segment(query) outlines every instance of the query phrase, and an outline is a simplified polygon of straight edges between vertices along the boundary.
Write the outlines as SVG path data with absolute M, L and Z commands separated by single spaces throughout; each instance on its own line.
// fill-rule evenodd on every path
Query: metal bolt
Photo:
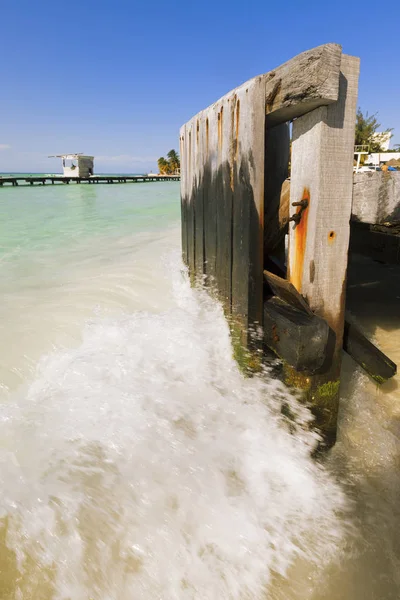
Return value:
M 296 207 L 299 206 L 303 208 L 304 209 L 308 207 L 308 200 L 306 199 L 304 199 L 298 202 L 294 202 L 293 201 L 292 206 Z
M 308 207 L 308 200 L 306 199 L 302 199 L 301 201 L 292 203 L 292 206 L 296 207 L 300 207 L 300 210 L 289 218 L 289 222 L 294 222 L 294 224 L 293 228 L 294 230 L 299 223 L 300 223 L 303 211 Z
M 296 226 L 300 221 L 301 219 L 301 213 L 296 213 L 291 217 L 289 218 L 289 222 L 294 222 Z

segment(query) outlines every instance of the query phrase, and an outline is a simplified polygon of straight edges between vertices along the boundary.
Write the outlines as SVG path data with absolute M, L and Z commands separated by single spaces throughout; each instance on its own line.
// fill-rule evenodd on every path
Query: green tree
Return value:
M 160 157 L 157 162 L 158 163 L 159 173 L 162 174 L 168 174 L 170 166 L 168 161 L 163 157 Z
M 364 115 L 360 108 L 358 108 L 356 117 L 355 138 L 355 145 L 358 146 L 364 145 L 369 147 L 369 152 L 382 152 L 383 150 L 379 141 L 374 136 L 380 126 L 376 117 L 376 114 L 368 115 L 368 111 L 364 117 Z M 389 133 L 393 129 L 388 129 L 384 131 Z
M 167 154 L 168 160 L 171 170 L 172 173 L 176 172 L 180 167 L 180 159 L 178 154 L 175 150 L 171 149 Z
M 180 160 L 179 156 L 175 150 L 170 150 L 167 155 L 168 160 L 161 156 L 158 160 L 158 166 L 160 174 L 173 174 L 177 172 L 180 167 Z

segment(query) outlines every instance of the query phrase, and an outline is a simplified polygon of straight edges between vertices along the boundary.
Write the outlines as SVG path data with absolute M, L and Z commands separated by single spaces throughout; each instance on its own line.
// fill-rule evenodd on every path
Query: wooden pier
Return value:
M 83 183 L 92 184 L 136 183 L 167 181 L 180 181 L 180 175 L 159 175 L 161 176 L 151 175 L 138 175 L 134 176 L 122 175 L 102 175 L 86 177 L 67 177 L 60 175 L 51 175 L 43 176 L 12 176 L 0 177 L 0 187 L 5 185 L 12 186 L 29 185 L 62 184 L 66 185 L 72 183 L 79 184 Z
M 351 325 L 345 325 L 345 295 L 351 221 L 363 221 L 372 211 L 362 199 L 364 189 L 359 178 L 353 184 L 353 160 L 359 68 L 359 58 L 344 55 L 338 44 L 327 44 L 301 54 L 273 71 L 249 80 L 192 118 L 180 130 L 182 234 L 182 253 L 193 284 L 205 285 L 222 302 L 231 330 L 235 356 L 245 372 L 250 373 L 260 367 L 267 353 L 271 350 L 282 359 L 283 377 L 287 384 L 302 391 L 328 446 L 335 442 L 339 395 L 341 359 L 343 346 L 379 383 L 396 373 L 396 366 Z M 376 198 L 375 223 L 379 215 L 397 214 L 400 205 L 397 201 L 398 179 L 384 182 L 385 173 L 376 173 L 374 186 L 392 190 Z M 289 135 L 289 121 L 293 121 L 291 149 Z M 397 255 L 391 246 L 390 256 Z

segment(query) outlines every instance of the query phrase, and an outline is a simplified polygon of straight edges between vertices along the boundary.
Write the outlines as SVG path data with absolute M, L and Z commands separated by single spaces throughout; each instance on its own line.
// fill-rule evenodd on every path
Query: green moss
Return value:
M 320 405 L 328 403 L 330 399 L 336 398 L 339 394 L 340 380 L 329 381 L 318 385 L 318 378 L 320 381 L 320 376 L 316 375 L 307 375 L 297 371 L 289 365 L 284 364 L 284 377 L 286 385 L 302 391 L 305 401 L 313 405 Z
M 388 380 L 378 375 L 374 375 L 370 374 L 373 379 L 380 385 L 381 385 L 387 381 Z
M 242 330 L 241 326 L 231 318 L 228 318 L 230 328 L 233 350 L 233 356 L 237 363 L 242 373 L 248 376 L 260 370 L 261 366 L 261 354 L 255 349 L 251 349 L 247 348 L 243 341 Z
M 380 385 L 381 385 L 387 381 L 388 379 L 374 373 L 370 370 L 368 368 L 366 364 L 365 363 L 361 363 L 362 368 L 366 371 L 366 372 L 374 381 Z
M 307 392 L 311 389 L 311 377 L 297 371 L 287 363 L 283 360 L 284 380 L 287 386 L 290 387 Z
M 335 381 L 329 381 L 317 387 L 314 393 L 316 397 L 322 399 L 322 400 L 336 397 L 339 392 L 340 383 L 340 379 Z
M 285 363 L 284 368 L 284 380 L 287 385 L 300 391 L 302 399 L 310 407 L 315 419 L 313 425 L 322 433 L 324 440 L 324 444 L 326 448 L 334 444 L 336 437 L 336 431 L 340 379 L 327 381 L 320 383 L 323 376 L 319 375 L 307 375 L 297 371 Z

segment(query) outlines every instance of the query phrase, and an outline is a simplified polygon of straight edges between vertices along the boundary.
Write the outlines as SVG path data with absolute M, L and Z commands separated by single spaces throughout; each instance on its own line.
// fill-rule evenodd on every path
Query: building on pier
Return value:
M 62 159 L 63 173 L 63 177 L 86 178 L 94 175 L 94 157 L 85 155 L 81 153 L 76 154 L 53 155 L 48 157 L 51 158 L 57 157 Z

